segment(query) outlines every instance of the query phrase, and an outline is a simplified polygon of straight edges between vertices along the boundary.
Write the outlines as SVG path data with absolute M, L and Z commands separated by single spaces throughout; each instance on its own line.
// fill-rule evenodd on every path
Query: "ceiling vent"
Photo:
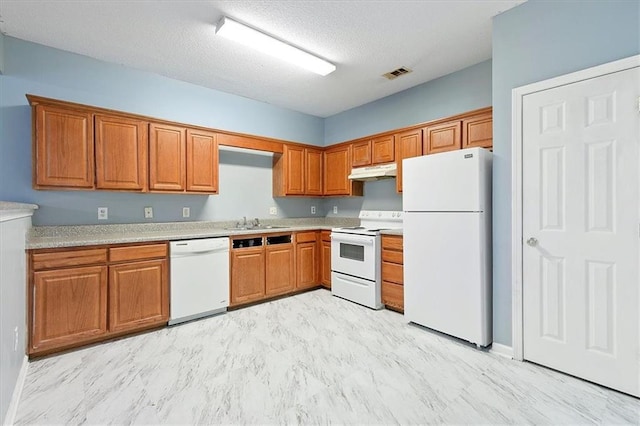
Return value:
M 401 67 L 397 69 L 387 73 L 383 74 L 383 77 L 388 78 L 386 79 L 392 80 L 397 78 L 401 76 L 412 72 L 412 70 L 406 67 Z

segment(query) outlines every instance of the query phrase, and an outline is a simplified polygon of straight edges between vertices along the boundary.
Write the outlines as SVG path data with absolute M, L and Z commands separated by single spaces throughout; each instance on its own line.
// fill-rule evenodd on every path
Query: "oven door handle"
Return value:
M 374 245 L 375 237 L 360 237 L 353 235 L 338 234 L 332 233 L 330 235 L 333 242 L 340 243 L 351 243 L 363 245 Z

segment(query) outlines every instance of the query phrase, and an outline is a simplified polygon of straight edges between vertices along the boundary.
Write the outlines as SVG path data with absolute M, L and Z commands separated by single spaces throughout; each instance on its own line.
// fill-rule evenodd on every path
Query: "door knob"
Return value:
M 531 237 L 526 241 L 528 245 L 534 247 L 538 244 L 538 240 L 536 238 L 532 237 Z

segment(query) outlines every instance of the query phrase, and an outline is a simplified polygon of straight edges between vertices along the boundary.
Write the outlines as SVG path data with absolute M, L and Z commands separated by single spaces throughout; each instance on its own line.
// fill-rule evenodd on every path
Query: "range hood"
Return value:
M 380 165 L 355 168 L 352 169 L 351 174 L 347 177 L 351 180 L 366 181 L 371 181 L 388 178 L 394 178 L 397 174 L 397 166 L 395 162 Z

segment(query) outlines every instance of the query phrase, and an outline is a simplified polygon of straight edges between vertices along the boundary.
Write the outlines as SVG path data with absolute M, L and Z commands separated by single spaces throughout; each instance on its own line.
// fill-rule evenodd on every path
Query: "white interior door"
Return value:
M 639 204 L 640 68 L 627 70 L 523 96 L 523 294 L 524 358 L 621 391 L 640 396 L 639 341 Z

